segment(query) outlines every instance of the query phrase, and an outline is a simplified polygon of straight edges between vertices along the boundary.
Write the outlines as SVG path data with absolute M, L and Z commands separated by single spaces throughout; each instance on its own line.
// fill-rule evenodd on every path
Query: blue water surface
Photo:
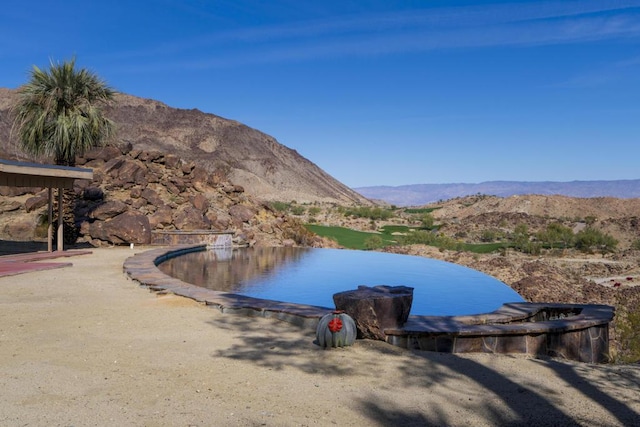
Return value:
M 159 268 L 168 274 L 187 282 L 212 289 L 242 294 L 251 297 L 334 308 L 332 294 L 356 288 L 360 285 L 374 286 L 379 285 L 414 287 L 414 294 L 411 315 L 454 315 L 477 314 L 493 311 L 508 302 L 523 302 L 523 298 L 504 283 L 479 271 L 443 261 L 423 257 L 364 251 L 333 249 L 287 248 L 243 248 L 231 250 L 211 250 L 182 255 L 162 263 Z

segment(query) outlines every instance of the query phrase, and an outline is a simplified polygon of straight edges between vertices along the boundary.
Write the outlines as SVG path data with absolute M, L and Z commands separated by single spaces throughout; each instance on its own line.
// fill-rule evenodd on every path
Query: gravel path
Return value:
M 313 344 L 314 332 L 302 331 L 288 324 L 267 319 L 230 316 L 180 297 L 156 295 L 124 277 L 122 262 L 140 249 L 107 248 L 70 259 L 74 266 L 0 278 L 0 426 L 29 425 L 42 426 L 97 425 L 184 426 L 238 425 L 295 426 L 318 425 L 360 426 L 491 425 L 580 425 L 591 426 L 640 425 L 640 366 L 598 365 L 483 354 L 459 355 L 406 351 L 381 342 L 359 341 L 349 349 L 323 350 Z

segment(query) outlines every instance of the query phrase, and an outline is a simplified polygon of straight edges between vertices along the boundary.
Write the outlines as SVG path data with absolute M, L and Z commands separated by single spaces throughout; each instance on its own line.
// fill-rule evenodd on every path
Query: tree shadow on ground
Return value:
M 42 251 L 47 251 L 47 242 L 25 241 L 18 241 L 0 240 L 0 255 L 9 255 L 27 253 Z
M 20 241 L 0 240 L 0 256 L 5 255 L 11 255 L 29 253 L 47 251 L 48 247 L 48 242 L 30 241 Z M 81 249 L 94 248 L 90 244 L 85 242 L 81 243 L 67 244 L 63 245 L 65 250 L 72 249 Z M 56 245 L 54 243 L 54 250 L 56 249 Z
M 223 316 L 210 323 L 217 328 L 227 329 L 237 333 L 240 329 L 242 335 L 238 337 L 238 342 L 227 349 L 218 350 L 213 356 L 246 361 L 275 370 L 282 370 L 286 368 L 295 368 L 309 374 L 319 374 L 333 376 L 346 376 L 354 374 L 352 355 L 347 348 L 341 348 L 329 350 L 322 348 L 315 344 L 315 332 L 302 329 L 282 321 L 259 322 L 259 326 L 254 318 L 238 316 Z M 269 328 L 263 328 L 265 323 L 269 324 Z M 351 359 L 347 364 L 345 359 Z
M 564 407 L 563 392 L 537 378 L 525 375 L 509 377 L 480 360 L 452 354 L 405 350 L 378 341 L 358 340 L 353 347 L 325 350 L 314 344 L 315 332 L 298 328 L 288 323 L 275 321 L 267 322 L 247 317 L 224 315 L 211 322 L 213 326 L 230 330 L 237 334 L 236 342 L 228 348 L 218 350 L 213 356 L 248 361 L 274 370 L 297 369 L 308 374 L 320 374 L 326 377 L 335 377 L 343 381 L 360 376 L 377 385 L 372 392 L 363 391 L 360 398 L 353 402 L 372 425 L 389 426 L 402 425 L 411 426 L 452 425 L 451 412 L 434 405 L 426 399 L 407 406 L 384 398 L 400 388 L 413 388 L 452 397 L 463 413 L 474 413 L 475 419 L 486 425 L 554 425 L 569 426 L 595 423 L 582 414 L 579 420 L 573 416 L 571 408 Z M 609 414 L 607 418 L 622 425 L 640 425 L 640 414 L 629 405 L 640 406 L 640 393 L 630 401 L 628 395 L 617 395 L 617 390 L 640 390 L 640 366 L 594 365 L 550 359 L 546 360 L 515 357 L 524 370 L 536 368 L 555 378 L 553 384 L 559 387 L 578 391 L 590 407 L 598 407 Z M 451 385 L 459 383 L 460 378 L 469 384 L 472 390 L 457 390 Z M 377 355 L 392 355 L 393 365 L 389 366 L 388 359 Z M 381 384 L 377 372 L 385 379 L 393 379 L 386 384 Z

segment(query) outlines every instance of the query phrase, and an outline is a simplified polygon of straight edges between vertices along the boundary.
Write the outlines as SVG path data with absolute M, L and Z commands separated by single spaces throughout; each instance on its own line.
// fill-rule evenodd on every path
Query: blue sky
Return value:
M 118 91 L 163 102 L 177 108 L 194 108 L 242 122 L 275 137 L 351 187 L 429 183 L 475 183 L 494 180 L 545 181 L 640 179 L 640 0 L 581 1 L 327 1 L 277 0 L 39 1 L 5 0 L 0 13 L 0 87 L 16 88 L 27 80 L 32 65 L 47 67 L 50 59 L 61 61 L 76 56 L 78 65 L 96 72 Z

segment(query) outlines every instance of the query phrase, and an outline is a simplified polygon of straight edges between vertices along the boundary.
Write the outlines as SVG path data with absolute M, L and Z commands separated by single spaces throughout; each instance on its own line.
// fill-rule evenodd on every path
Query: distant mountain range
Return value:
M 640 179 L 635 180 L 618 180 L 602 181 L 540 182 L 490 181 L 476 184 L 464 183 L 442 184 L 420 184 L 397 186 L 375 186 L 354 188 L 355 191 L 372 200 L 380 200 L 396 206 L 416 206 L 444 200 L 478 194 L 491 195 L 502 197 L 527 194 L 548 195 L 560 195 L 583 198 L 604 197 L 627 198 L 640 198 Z

